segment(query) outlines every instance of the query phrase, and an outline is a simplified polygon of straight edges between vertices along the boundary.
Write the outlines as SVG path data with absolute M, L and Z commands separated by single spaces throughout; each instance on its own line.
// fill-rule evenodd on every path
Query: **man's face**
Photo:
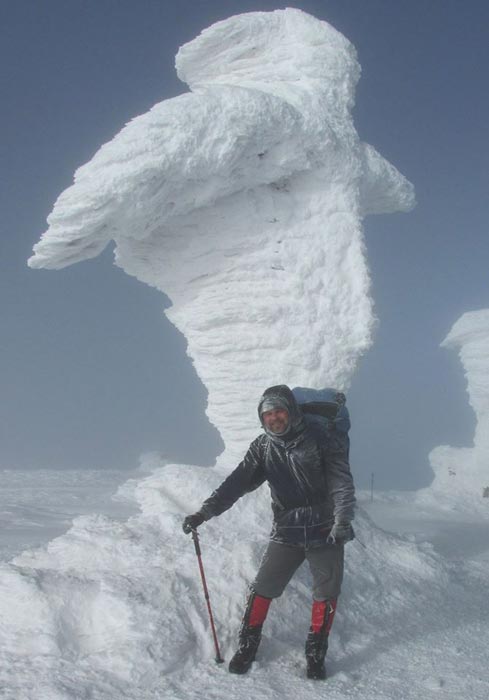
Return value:
M 263 422 L 266 428 L 272 432 L 282 434 L 287 428 L 289 420 L 289 415 L 287 410 L 282 408 L 277 408 L 264 412 L 262 415 Z

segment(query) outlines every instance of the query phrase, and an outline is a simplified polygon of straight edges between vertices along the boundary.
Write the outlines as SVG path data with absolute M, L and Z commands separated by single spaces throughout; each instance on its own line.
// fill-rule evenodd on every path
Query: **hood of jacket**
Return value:
M 258 415 L 262 426 L 267 435 L 273 440 L 281 442 L 292 440 L 304 429 L 303 414 L 290 388 L 285 385 L 277 385 L 266 389 L 260 399 L 258 405 Z M 268 430 L 264 424 L 262 414 L 266 411 L 274 408 L 282 408 L 288 411 L 289 419 L 287 429 L 283 433 L 278 434 Z

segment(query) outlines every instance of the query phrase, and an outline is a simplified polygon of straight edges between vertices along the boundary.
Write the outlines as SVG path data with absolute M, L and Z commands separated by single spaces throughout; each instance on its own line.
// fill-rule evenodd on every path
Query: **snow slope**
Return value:
M 442 343 L 442 347 L 457 349 L 466 377 L 470 404 L 476 415 L 476 424 L 473 447 L 459 448 L 443 446 L 435 448 L 430 454 L 430 461 L 436 477 L 430 487 L 421 491 L 418 496 L 420 502 L 432 502 L 443 503 L 448 507 L 465 508 L 470 511 L 475 510 L 489 519 L 489 327 L 489 309 L 484 309 L 463 314 L 454 325 Z
M 124 523 L 99 514 L 77 517 L 70 531 L 43 547 L 22 554 L 0 567 L 0 697 L 18 700 L 193 698 L 282 698 L 294 695 L 324 697 L 323 684 L 304 685 L 303 645 L 309 622 L 310 590 L 307 570 L 301 571 L 280 601 L 274 601 L 260 658 L 249 677 L 237 679 L 213 663 L 213 650 L 191 541 L 181 531 L 182 516 L 197 507 L 235 463 L 257 431 L 256 402 L 264 387 L 277 382 L 318 388 L 325 385 L 347 387 L 358 360 L 371 343 L 374 318 L 361 224 L 365 214 L 409 209 L 413 203 L 412 186 L 370 146 L 360 143 L 350 115 L 359 68 L 352 45 L 330 26 L 294 9 L 234 17 L 212 26 L 178 52 L 176 68 L 193 92 L 164 102 L 130 123 L 77 172 L 73 186 L 60 195 L 30 265 L 57 268 L 97 255 L 112 238 L 116 244 L 116 262 L 130 274 L 164 291 L 174 303 L 167 314 L 188 339 L 188 352 L 209 392 L 208 416 L 222 434 L 226 447 L 214 469 L 162 463 L 156 455 L 145 461 L 149 476 L 129 481 L 119 493 L 141 510 Z M 382 531 L 360 510 L 356 525 L 359 539 L 348 546 L 346 583 L 331 646 L 328 697 L 437 697 L 451 686 L 462 696 L 458 673 L 470 674 L 470 698 L 487 697 L 481 670 L 488 648 L 480 609 L 485 602 L 484 569 L 446 562 L 429 544 Z M 247 584 L 254 574 L 270 527 L 269 495 L 264 487 L 201 529 L 202 548 L 223 652 L 228 659 L 234 643 Z M 463 655 L 470 638 L 472 654 Z

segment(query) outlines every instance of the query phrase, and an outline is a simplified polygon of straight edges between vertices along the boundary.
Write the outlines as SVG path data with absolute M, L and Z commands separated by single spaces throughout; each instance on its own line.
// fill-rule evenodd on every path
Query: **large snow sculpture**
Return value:
M 12 697 L 60 697 L 188 697 L 188 688 L 200 687 L 204 665 L 213 655 L 192 546 L 181 531 L 182 515 L 200 504 L 237 460 L 257 431 L 256 402 L 265 385 L 280 382 L 313 387 L 347 385 L 359 356 L 369 347 L 374 322 L 361 226 L 363 215 L 407 209 L 413 204 L 412 186 L 371 147 L 360 142 L 350 116 L 359 69 L 352 45 L 334 29 L 296 9 L 238 16 L 212 26 L 178 52 L 177 71 L 193 92 L 161 103 L 129 124 L 76 173 L 74 185 L 61 194 L 49 219 L 49 228 L 36 247 L 30 266 L 58 268 L 97 255 L 113 238 L 118 266 L 166 293 L 174 304 L 166 313 L 188 339 L 188 352 L 209 392 L 208 416 L 220 431 L 227 448 L 216 469 L 151 463 L 152 475 L 126 486 L 126 493 L 138 503 L 142 512 L 122 524 L 97 516 L 77 519 L 72 530 L 43 549 L 18 556 L 13 564 L 0 569 L 0 635 Z M 370 549 L 352 544 L 350 559 L 357 583 L 348 605 L 358 638 L 360 620 L 367 621 L 361 644 L 372 645 L 372 629 L 382 629 L 387 611 L 389 627 L 396 630 L 412 602 L 397 594 L 412 577 L 411 561 L 424 591 L 440 587 L 439 568 L 410 541 L 390 547 L 391 538 L 360 516 L 362 537 Z M 224 654 L 229 658 L 241 612 L 243 594 L 255 571 L 270 525 L 269 498 L 264 488 L 205 526 L 206 570 L 211 587 L 220 592 L 213 601 Z M 296 579 L 270 620 L 271 643 L 290 650 L 290 661 L 303 645 L 303 632 L 297 622 L 309 609 L 309 588 Z M 217 696 L 229 694 L 227 677 L 214 678 Z M 279 676 L 275 683 L 278 695 L 288 693 Z
M 479 509 L 481 505 L 485 512 L 489 514 L 489 501 L 482 502 L 483 496 L 489 496 L 489 309 L 464 313 L 454 325 L 442 343 L 442 347 L 458 349 L 467 380 L 467 387 L 470 404 L 476 414 L 476 426 L 473 447 L 457 448 L 446 446 L 439 446 L 432 451 L 429 457 L 435 476 L 433 483 L 417 496 L 421 500 L 435 498 L 438 504 L 444 503 L 461 508 Z
M 178 75 L 193 91 L 161 103 L 131 122 L 76 173 L 74 185 L 61 194 L 48 220 L 49 226 L 28 263 L 33 267 L 59 268 L 98 255 L 112 238 L 116 243 L 115 260 L 125 271 L 164 291 L 174 304 L 166 313 L 188 339 L 188 352 L 209 392 L 208 417 L 219 429 L 227 448 L 240 453 L 257 431 L 256 401 L 265 386 L 280 382 L 316 387 L 327 385 L 346 387 L 359 356 L 369 347 L 374 323 L 360 219 L 366 214 L 408 210 L 413 204 L 413 187 L 370 146 L 360 143 L 350 115 L 360 70 L 353 46 L 331 26 L 295 9 L 239 15 L 213 25 L 179 50 L 176 61 Z

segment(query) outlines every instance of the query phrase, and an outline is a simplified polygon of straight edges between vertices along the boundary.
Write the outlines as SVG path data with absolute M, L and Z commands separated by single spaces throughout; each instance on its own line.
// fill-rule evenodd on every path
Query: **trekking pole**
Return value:
M 215 627 L 213 616 L 210 603 L 210 599 L 207 586 L 202 560 L 198 533 L 196 529 L 192 529 L 192 536 L 198 561 L 200 573 L 204 590 L 204 594 L 207 605 L 216 654 L 215 662 L 219 664 L 225 662 L 221 655 L 218 643 Z

